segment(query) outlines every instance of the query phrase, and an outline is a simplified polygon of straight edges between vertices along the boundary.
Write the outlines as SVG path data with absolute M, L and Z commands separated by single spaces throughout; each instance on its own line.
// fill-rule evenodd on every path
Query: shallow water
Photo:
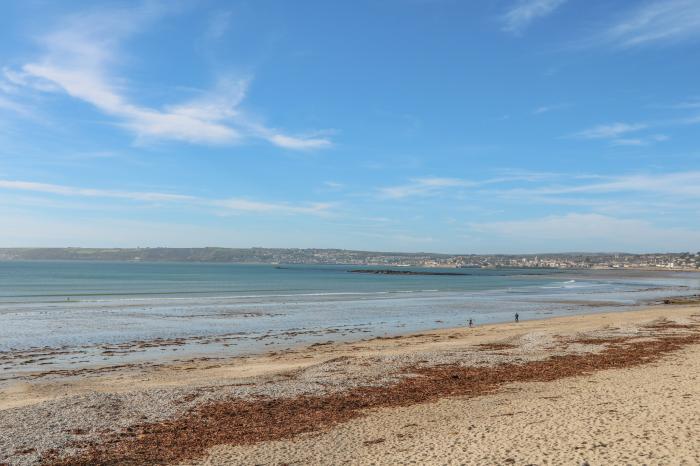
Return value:
M 39 262 L 0 262 L 0 367 L 4 378 L 37 371 L 199 357 L 228 357 L 317 342 L 338 341 L 463 325 L 471 318 L 478 324 L 511 321 L 516 310 L 523 319 L 617 310 L 662 297 L 697 293 L 700 288 L 700 274 L 664 272 L 459 269 L 465 276 L 387 275 L 349 273 L 355 266 L 290 266 L 181 263 Z

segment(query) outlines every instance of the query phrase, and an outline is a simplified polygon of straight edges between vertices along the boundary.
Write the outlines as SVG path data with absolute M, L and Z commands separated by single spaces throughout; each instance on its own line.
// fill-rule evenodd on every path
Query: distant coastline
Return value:
M 594 253 L 576 252 L 533 254 L 450 254 L 419 252 L 415 253 L 401 252 L 381 252 L 338 249 L 258 248 L 228 248 L 214 247 L 192 248 L 70 248 L 0 248 L 0 261 L 60 260 L 65 261 L 175 262 L 232 263 L 248 264 L 331 265 L 394 267 L 447 268 L 533 268 L 556 269 L 618 269 L 696 271 L 700 270 L 700 253 L 683 252 L 634 254 L 628 253 Z

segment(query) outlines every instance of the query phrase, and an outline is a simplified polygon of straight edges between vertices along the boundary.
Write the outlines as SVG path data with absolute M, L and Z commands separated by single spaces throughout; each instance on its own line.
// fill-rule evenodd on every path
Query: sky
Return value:
M 0 247 L 201 247 L 305 247 L 460 253 L 527 253 L 569 251 L 699 251 L 700 245 L 700 2 L 696 0 L 471 0 L 358 0 L 347 2 L 316 0 L 89 1 L 7 0 L 0 18 Z

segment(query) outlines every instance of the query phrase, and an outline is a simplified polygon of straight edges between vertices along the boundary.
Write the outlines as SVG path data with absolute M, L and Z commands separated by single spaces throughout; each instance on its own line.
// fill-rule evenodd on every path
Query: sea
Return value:
M 75 370 L 122 364 L 159 364 L 172 361 L 223 358 L 292 349 L 306 345 L 373 338 L 466 325 L 470 318 L 477 325 L 512 321 L 516 311 L 522 320 L 624 310 L 672 297 L 700 293 L 700 274 L 692 272 L 609 270 L 490 269 L 440 269 L 398 268 L 394 270 L 424 272 L 457 272 L 465 275 L 354 274 L 355 269 L 387 269 L 383 267 L 328 265 L 257 265 L 194 263 L 11 261 L 0 264 L 0 381 L 43 371 Z

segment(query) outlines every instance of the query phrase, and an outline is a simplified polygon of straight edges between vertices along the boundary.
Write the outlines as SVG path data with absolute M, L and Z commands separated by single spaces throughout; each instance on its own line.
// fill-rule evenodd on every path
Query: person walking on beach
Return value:
M 468 324 L 471 329 L 473 326 L 473 320 L 471 319 L 470 318 Z
M 518 323 L 519 321 L 519 315 L 516 311 L 515 316 L 515 322 Z

